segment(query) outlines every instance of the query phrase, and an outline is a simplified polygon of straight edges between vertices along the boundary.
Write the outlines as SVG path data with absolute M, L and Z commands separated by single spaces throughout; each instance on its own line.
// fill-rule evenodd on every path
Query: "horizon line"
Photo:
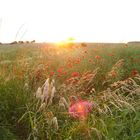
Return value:
M 119 42 L 120 41 L 116 42 L 113 42 L 109 41 L 111 42 L 107 41 L 96 41 L 98 42 L 92 41 L 94 42 L 90 41 L 74 41 L 72 42 L 65 42 L 68 43 L 100 43 L 109 44 L 113 43 L 111 44 L 115 43 L 113 44 L 117 43 L 119 44 L 123 43 L 121 44 L 134 43 L 140 43 L 140 41 L 133 41 Z M 6 42 L 0 42 L 0 44 L 6 44 L 15 43 L 13 42 L 18 43 L 22 43 L 20 42 L 25 43 L 53 43 L 51 44 L 56 43 L 60 43 L 64 41 L 43 41 L 29 40 L 25 41 L 21 40 L 18 41 L 14 40 L 16 41 Z M 36 42 L 31 42 L 34 41 Z

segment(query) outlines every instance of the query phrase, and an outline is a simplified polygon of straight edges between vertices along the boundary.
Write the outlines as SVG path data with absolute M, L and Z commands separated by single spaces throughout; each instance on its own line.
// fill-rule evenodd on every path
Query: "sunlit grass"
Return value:
M 140 115 L 140 103 L 139 105 L 140 97 L 139 95 L 140 91 L 140 51 L 139 46 L 134 46 L 128 45 L 127 49 L 123 44 L 114 46 L 91 44 L 74 44 L 73 40 L 67 40 L 69 41 L 58 44 L 28 44 L 4 45 L 0 47 L 0 118 L 0 136 L 5 140 L 9 140 L 14 139 L 18 140 L 31 139 L 43 140 L 47 139 L 50 140 L 54 139 L 85 140 L 97 140 L 122 140 L 140 140 L 140 123 L 139 119 Z M 84 119 L 80 119 L 80 117 L 73 117 L 69 113 L 69 108 L 76 103 L 83 101 L 93 103 L 91 111 L 85 115 Z M 88 107 L 82 105 L 82 109 L 79 114 Z M 39 86 L 41 90 L 39 94 L 36 94 Z M 52 84 L 51 84 L 53 80 L 56 81 Z M 49 78 L 49 82 L 45 82 Z M 53 90 L 55 86 L 56 91 Z M 77 110 L 76 108 L 73 113 Z

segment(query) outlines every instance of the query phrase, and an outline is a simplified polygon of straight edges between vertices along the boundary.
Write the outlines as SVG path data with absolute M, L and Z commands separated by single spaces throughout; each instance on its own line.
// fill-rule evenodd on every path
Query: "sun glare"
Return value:
M 55 46 L 59 48 L 68 48 L 74 45 L 72 44 L 76 42 L 76 39 L 74 37 L 70 37 L 64 40 L 60 41 L 58 41 L 54 42 Z

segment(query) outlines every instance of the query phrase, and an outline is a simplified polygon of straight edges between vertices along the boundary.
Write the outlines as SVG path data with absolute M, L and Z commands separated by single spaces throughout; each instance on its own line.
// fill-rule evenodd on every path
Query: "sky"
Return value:
M 140 4 L 140 0 L 0 0 L 0 42 L 11 42 L 15 40 L 19 41 L 20 40 L 35 40 L 39 42 L 51 42 L 62 41 L 70 37 L 76 38 L 76 41 L 89 42 L 119 42 L 136 41 L 140 41 L 140 10 L 139 6 Z

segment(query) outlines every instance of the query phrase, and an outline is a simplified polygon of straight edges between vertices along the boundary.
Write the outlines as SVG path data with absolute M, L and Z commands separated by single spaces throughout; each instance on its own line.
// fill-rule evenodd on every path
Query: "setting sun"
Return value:
M 66 39 L 61 41 L 54 41 L 55 46 L 61 48 L 69 48 L 69 47 L 73 46 L 74 43 L 77 42 L 75 38 L 71 37 L 70 37 Z

